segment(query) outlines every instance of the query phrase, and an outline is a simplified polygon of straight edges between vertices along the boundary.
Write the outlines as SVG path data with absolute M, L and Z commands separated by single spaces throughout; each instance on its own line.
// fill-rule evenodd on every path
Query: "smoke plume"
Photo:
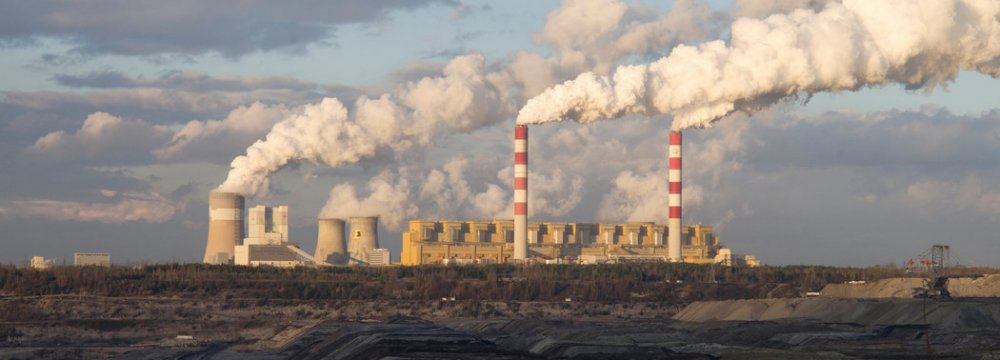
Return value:
M 764 19 L 742 18 L 733 22 L 731 42 L 713 41 L 694 46 L 679 45 L 669 55 L 650 64 L 620 66 L 611 77 L 585 72 L 575 79 L 553 87 L 527 102 L 518 115 L 518 124 L 534 124 L 570 119 L 583 123 L 635 114 L 650 115 L 670 113 L 674 116 L 674 128 L 708 127 L 715 121 L 735 111 L 753 112 L 787 97 L 829 91 L 857 90 L 861 87 L 898 83 L 909 89 L 932 89 L 954 79 L 960 70 L 978 71 L 995 77 L 1000 75 L 1000 3 L 988 0 L 894 1 L 846 0 L 842 3 L 830 2 L 819 12 L 808 9 L 770 16 Z
M 502 118 L 497 115 L 505 105 L 502 79 L 489 79 L 484 71 L 484 59 L 480 54 L 456 57 L 444 69 L 443 76 L 423 79 L 403 86 L 394 94 L 385 94 L 378 98 L 360 97 L 350 111 L 337 99 L 327 98 L 318 103 L 304 106 L 301 111 L 288 117 L 275 125 L 263 140 L 259 140 L 247 148 L 245 155 L 238 156 L 232 161 L 229 175 L 218 190 L 249 195 L 263 195 L 268 192 L 269 175 L 290 164 L 305 161 L 316 162 L 335 167 L 351 164 L 388 152 L 394 154 L 418 145 L 427 144 L 435 132 L 449 129 L 467 131 L 487 125 Z
M 369 196 L 363 198 L 359 198 L 353 186 L 347 183 L 338 185 L 331 189 L 328 200 L 320 212 L 320 218 L 337 218 L 346 219 L 353 216 L 379 216 L 381 221 L 386 227 L 396 230 L 401 229 L 406 220 L 416 215 L 418 211 L 418 207 L 410 201 L 410 190 L 408 181 L 404 178 L 399 178 L 390 172 L 384 172 L 369 181 L 368 186 Z

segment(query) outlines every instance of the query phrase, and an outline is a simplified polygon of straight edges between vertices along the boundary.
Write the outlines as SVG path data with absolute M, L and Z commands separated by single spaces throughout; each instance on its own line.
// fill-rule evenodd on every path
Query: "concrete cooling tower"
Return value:
M 209 264 L 227 264 L 234 258 L 235 246 L 241 243 L 244 236 L 244 225 L 243 218 L 245 198 L 237 193 L 217 192 L 211 192 L 209 198 L 209 228 L 206 249 L 203 262 Z
M 349 219 L 350 227 L 348 245 L 348 251 L 350 255 L 350 264 L 367 263 L 367 253 L 379 247 L 377 235 L 377 227 L 378 217 L 352 217 Z
M 338 219 L 318 219 L 318 232 L 316 249 L 314 257 L 320 261 L 335 265 L 346 265 L 349 259 L 344 235 L 345 233 L 345 224 L 344 220 Z

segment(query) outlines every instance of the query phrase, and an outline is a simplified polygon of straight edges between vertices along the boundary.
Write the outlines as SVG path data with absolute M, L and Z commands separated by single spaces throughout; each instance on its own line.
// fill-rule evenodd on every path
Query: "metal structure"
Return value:
M 948 275 L 948 270 L 951 264 L 951 251 L 950 246 L 946 245 L 935 244 L 918 255 L 916 259 L 908 259 L 906 268 L 908 272 L 921 273 L 927 273 L 933 276 L 938 277 Z
M 345 232 L 345 221 L 340 219 L 318 219 L 318 226 L 317 243 L 314 257 L 319 260 L 328 263 L 338 265 L 347 265 L 349 258 L 344 234 Z
M 668 230 L 668 259 L 672 262 L 683 262 L 681 238 L 682 208 L 682 177 L 681 173 L 682 163 L 681 157 L 682 147 L 682 135 L 680 131 L 671 131 L 669 137 L 668 159 L 669 163 L 668 177 L 669 193 L 668 205 L 669 207 Z
M 526 125 L 518 125 L 515 129 L 515 138 L 514 147 L 515 151 L 514 182 L 514 244 L 513 259 L 516 261 L 523 261 L 527 260 L 528 242 L 528 226 L 527 215 L 528 197 L 527 193 L 528 185 L 528 151 L 528 129 Z
M 236 245 L 241 244 L 244 237 L 244 223 L 243 218 L 245 198 L 237 193 L 220 192 L 214 191 L 209 194 L 209 226 L 207 243 L 203 262 L 210 264 L 226 264 L 233 260 Z

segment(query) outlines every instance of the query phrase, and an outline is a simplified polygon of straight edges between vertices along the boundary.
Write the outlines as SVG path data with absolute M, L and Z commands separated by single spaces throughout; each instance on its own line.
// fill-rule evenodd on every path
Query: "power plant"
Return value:
M 514 130 L 514 166 L 513 219 L 485 221 L 469 220 L 412 220 L 402 236 L 401 263 L 405 265 L 479 263 L 595 263 L 641 261 L 738 264 L 754 266 L 760 263 L 754 256 L 734 254 L 722 245 L 710 225 L 682 225 L 682 135 L 680 131 L 669 132 L 668 161 L 668 217 L 665 225 L 653 222 L 601 223 L 528 222 L 528 129 L 526 125 L 517 125 Z M 204 263 L 215 264 L 296 266 L 311 264 L 319 266 L 342 265 L 384 265 L 390 263 L 390 253 L 378 243 L 378 216 L 352 217 L 348 219 L 318 218 L 315 253 L 307 254 L 295 243 L 289 241 L 288 206 L 270 207 L 259 205 L 248 210 L 248 235 L 244 238 L 244 198 L 236 193 L 212 192 L 209 199 L 210 215 L 209 233 Z

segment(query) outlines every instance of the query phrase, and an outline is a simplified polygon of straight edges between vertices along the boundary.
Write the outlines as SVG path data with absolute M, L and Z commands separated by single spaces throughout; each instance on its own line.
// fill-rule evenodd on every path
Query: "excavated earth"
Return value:
M 184 359 L 916 359 L 1000 359 L 1000 276 L 990 276 L 971 279 L 950 279 L 946 285 L 953 299 L 912 299 L 913 288 L 924 286 L 924 279 L 889 279 L 868 283 L 827 285 L 819 297 L 694 302 L 682 308 L 657 302 L 613 303 L 585 302 L 369 301 L 310 302 L 279 304 L 254 303 L 242 300 L 192 300 L 188 299 L 51 297 L 4 299 L 6 309 L 16 309 L 35 321 L 0 323 L 0 358 L 21 359 L 47 358 Z

